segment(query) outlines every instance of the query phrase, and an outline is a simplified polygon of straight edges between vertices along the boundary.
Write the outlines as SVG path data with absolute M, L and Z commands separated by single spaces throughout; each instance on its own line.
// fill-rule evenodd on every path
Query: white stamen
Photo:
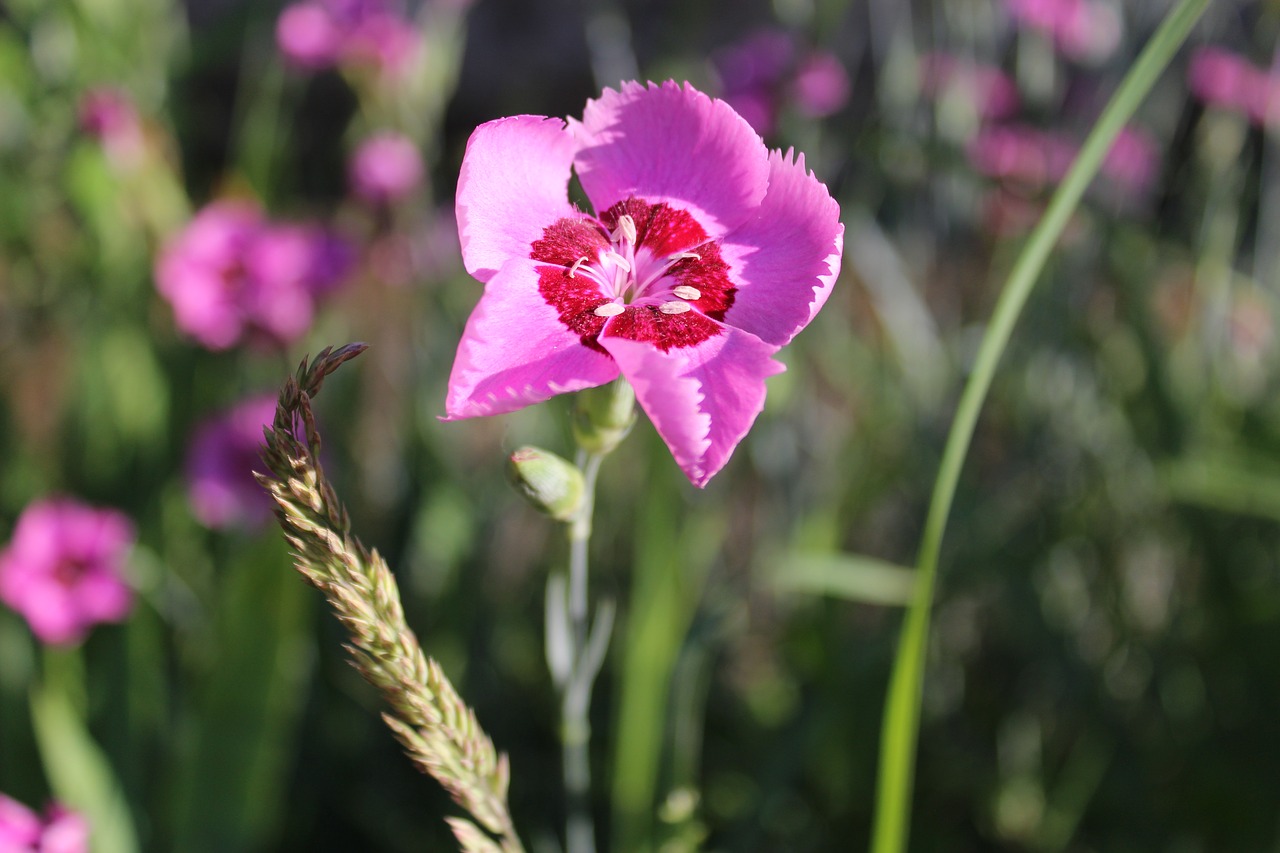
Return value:
M 617 225 L 611 236 L 612 242 L 618 242 L 619 234 L 623 237 L 627 243 L 632 244 L 636 243 L 637 231 L 636 226 L 633 218 L 628 214 L 624 214 L 619 217 Z
M 691 310 L 691 306 L 685 302 L 679 301 L 671 301 L 661 304 L 658 309 L 662 314 L 675 315 L 684 313 Z
M 594 309 L 593 313 L 597 316 L 606 318 L 616 316 L 622 314 L 625 310 L 624 306 L 615 302 L 608 302 L 600 305 Z
M 605 253 L 604 257 L 612 261 L 618 267 L 624 271 L 629 273 L 632 269 L 631 263 L 619 253 L 610 250 Z
M 570 278 L 574 278 L 576 272 L 581 266 L 589 261 L 588 256 L 583 256 L 578 259 L 575 262 L 568 271 L 568 275 Z
M 696 300 L 700 299 L 702 294 L 697 288 L 687 285 L 679 285 L 672 290 L 673 295 L 685 300 Z
M 700 255 L 694 252 L 682 252 L 670 256 L 668 260 L 671 265 L 679 261 L 687 259 L 699 260 L 701 259 Z

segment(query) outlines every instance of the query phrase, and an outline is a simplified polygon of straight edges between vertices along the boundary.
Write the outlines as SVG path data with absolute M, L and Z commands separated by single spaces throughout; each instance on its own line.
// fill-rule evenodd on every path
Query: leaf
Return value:
M 909 603 L 914 592 L 916 571 L 880 559 L 861 555 L 837 553 L 833 554 L 793 554 L 785 558 L 774 573 L 773 583 L 780 591 L 827 595 L 861 603 L 890 606 L 901 606 Z
M 83 815 L 89 822 L 93 853 L 135 853 L 139 849 L 131 815 L 122 789 L 104 753 L 92 738 L 72 699 L 67 666 L 46 666 L 46 683 L 33 689 L 30 698 L 32 722 L 44 769 L 55 797 L 65 805 Z

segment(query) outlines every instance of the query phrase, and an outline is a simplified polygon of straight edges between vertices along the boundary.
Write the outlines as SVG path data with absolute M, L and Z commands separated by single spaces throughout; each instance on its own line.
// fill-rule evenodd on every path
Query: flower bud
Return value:
M 580 446 L 589 452 L 599 454 L 610 453 L 627 436 L 636 419 L 634 408 L 635 394 L 631 385 L 623 378 L 602 386 L 583 390 L 577 394 L 572 420 L 574 437 Z
M 560 521 L 571 521 L 582 506 L 584 491 L 584 483 L 581 471 L 566 459 L 540 448 L 525 446 L 518 449 L 511 454 L 508 465 L 508 473 L 513 485 L 534 507 Z

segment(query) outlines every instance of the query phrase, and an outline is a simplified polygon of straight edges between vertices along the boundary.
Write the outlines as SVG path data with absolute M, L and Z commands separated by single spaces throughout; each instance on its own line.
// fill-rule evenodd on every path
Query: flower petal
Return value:
M 476 128 L 469 140 L 460 173 L 456 201 L 456 213 L 464 264 L 469 273 L 484 283 L 491 279 L 509 258 L 528 258 L 531 244 L 542 236 L 544 229 L 557 220 L 578 215 L 568 200 L 568 187 L 575 143 L 559 119 L 525 115 L 491 121 Z
M 568 327 L 561 319 L 559 310 L 548 303 L 539 291 L 539 264 L 531 259 L 517 258 L 508 262 L 486 285 L 485 292 L 468 321 L 450 377 L 445 421 L 509 412 L 560 394 L 600 385 L 617 378 L 618 368 L 609 356 L 584 344 L 581 335 Z
M 651 203 L 665 201 L 689 211 L 712 237 L 719 237 L 746 220 L 764 198 L 768 179 L 767 149 L 750 125 L 725 102 L 712 99 L 689 86 L 669 81 L 661 84 L 624 83 L 619 92 L 606 88 L 599 99 L 588 101 L 581 123 L 570 118 L 569 129 L 580 147 L 574 161 L 581 184 L 599 212 L 634 195 Z
M 755 217 L 721 241 L 721 255 L 730 266 L 730 278 L 737 287 L 732 306 L 725 313 L 725 322 L 747 331 L 772 344 L 783 346 L 808 324 L 827 299 L 840 269 L 844 227 L 839 221 L 839 207 L 824 185 L 805 169 L 803 155 L 774 151 L 769 154 L 770 179 L 767 193 Z
M 765 396 L 764 378 L 786 369 L 771 357 L 779 349 L 743 331 L 718 324 L 721 333 L 705 339 L 696 345 L 660 350 L 651 343 L 611 335 L 613 320 L 599 337 L 600 344 L 613 355 L 623 375 L 633 385 L 638 400 L 683 471 L 696 486 L 702 487 L 722 468 L 763 407 Z

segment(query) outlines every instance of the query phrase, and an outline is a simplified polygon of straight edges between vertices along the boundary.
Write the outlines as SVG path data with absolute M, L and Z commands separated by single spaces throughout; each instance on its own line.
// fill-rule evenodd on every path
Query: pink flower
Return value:
M 834 55 L 823 51 L 809 55 L 798 67 L 791 85 L 792 96 L 801 114 L 811 118 L 821 118 L 836 113 L 848 102 L 850 91 L 850 82 L 844 66 Z
M 300 337 L 311 325 L 317 297 L 337 287 L 350 269 L 353 253 L 342 240 L 316 226 L 266 223 L 256 205 L 240 201 L 219 201 L 206 206 L 186 228 L 167 243 L 156 263 L 157 289 L 172 305 L 178 327 L 212 350 L 228 349 L 246 339 L 284 345 Z
M 794 38 L 781 30 L 766 29 L 757 32 L 718 53 L 714 60 L 715 70 L 720 80 L 723 99 L 759 133 L 766 135 L 774 132 L 781 109 L 788 102 L 793 102 L 800 113 L 810 118 L 821 118 L 835 113 L 847 103 L 850 92 L 849 76 L 840 60 L 830 53 L 816 52 L 801 55 Z
M 488 122 L 473 132 L 461 168 L 456 205 L 464 265 L 486 288 L 466 327 L 450 377 L 446 420 L 508 412 L 560 394 L 600 385 L 622 376 L 634 386 L 638 401 L 692 483 L 701 487 L 723 466 L 764 405 L 765 378 L 784 369 L 772 356 L 809 322 L 825 302 L 839 270 L 843 236 L 838 207 L 823 184 L 805 170 L 803 156 L 767 150 L 758 135 L 727 104 L 670 81 L 661 85 L 630 82 L 587 103 L 582 121 L 520 116 Z M 568 202 L 567 188 L 572 169 L 597 213 L 582 212 Z
M 43 819 L 28 807 L 0 793 L 0 853 L 88 853 L 88 824 L 82 817 L 56 804 L 50 804 Z
M 1017 111 L 1019 98 L 1015 83 L 999 68 L 966 61 L 943 53 L 931 53 L 921 58 L 922 92 L 932 98 L 939 99 L 953 91 L 962 95 L 971 103 L 979 118 L 990 120 L 1006 118 Z
M 337 20 L 323 4 L 316 2 L 295 3 L 283 10 L 277 22 L 276 33 L 277 44 L 287 61 L 297 67 L 308 70 L 321 70 L 335 65 L 339 58 L 343 41 L 343 33 Z
M 1005 7 L 1012 19 L 1027 28 L 1039 31 L 1052 38 L 1059 49 L 1069 57 L 1091 61 L 1099 61 L 1110 55 L 1119 46 L 1122 21 L 1114 9 L 1107 3 L 1084 0 L 1006 0 Z
M 305 0 L 285 8 L 277 22 L 276 35 L 277 45 L 287 60 L 298 68 L 314 71 L 340 65 L 371 66 L 377 71 L 393 76 L 404 70 L 420 48 L 421 39 L 416 27 L 386 0 Z
M 1147 189 L 1156 176 L 1160 161 L 1160 152 L 1154 140 L 1142 130 L 1132 127 L 1125 127 L 1120 130 L 1101 166 L 1102 173 L 1128 192 L 1141 192 Z
M 277 405 L 274 394 L 249 398 L 229 410 L 202 423 L 196 430 L 189 445 L 186 462 L 188 498 L 195 516 L 203 524 L 211 528 L 252 527 L 269 520 L 273 504 L 268 494 L 256 481 L 253 473 L 265 471 L 259 455 L 263 445 L 263 427 L 271 423 Z
M 82 96 L 78 105 L 78 121 L 82 132 L 98 141 L 111 164 L 119 170 L 130 170 L 139 165 L 145 152 L 145 141 L 142 123 L 134 104 L 127 94 L 113 87 L 102 86 L 88 90 Z
M 359 145 L 350 162 L 349 170 L 352 187 L 361 198 L 374 203 L 384 203 L 402 198 L 414 190 L 421 182 L 423 175 L 423 163 L 417 147 L 411 140 L 401 134 L 386 132 L 368 138 Z
M 133 524 L 118 511 L 96 509 L 66 498 L 54 498 L 29 505 L 19 517 L 11 542 L 0 555 L 0 600 L 24 616 L 38 638 L 48 644 L 74 644 L 80 642 L 94 623 L 121 621 L 131 609 L 133 595 L 122 577 L 124 560 L 135 538 Z
M 983 129 L 970 143 L 967 151 L 970 162 L 977 171 L 989 177 L 1023 184 L 1035 188 L 1061 180 L 1078 152 L 1075 144 L 1059 136 L 1021 125 L 1005 125 Z
M 1216 47 L 1202 47 L 1194 53 L 1188 69 L 1188 84 L 1193 95 L 1208 106 L 1244 115 L 1255 125 L 1275 124 L 1277 120 L 1273 115 L 1272 101 L 1280 105 L 1280 80 L 1273 69 L 1270 73 L 1238 55 Z

